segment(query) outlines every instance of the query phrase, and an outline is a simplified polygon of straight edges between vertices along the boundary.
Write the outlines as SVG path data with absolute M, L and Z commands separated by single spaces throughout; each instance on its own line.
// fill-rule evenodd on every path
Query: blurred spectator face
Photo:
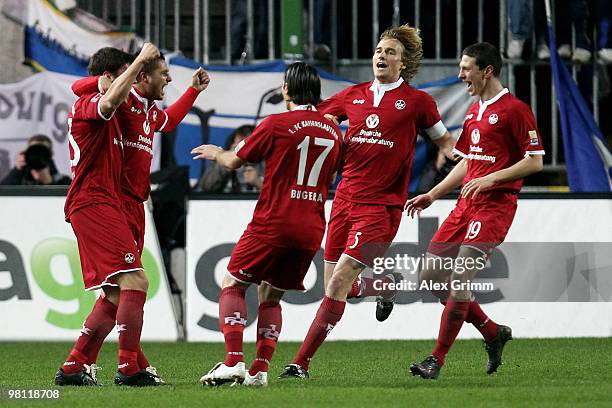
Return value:
M 30 146 L 25 152 L 25 156 L 26 166 L 30 173 L 32 179 L 42 184 L 51 184 L 53 180 L 51 174 L 50 168 L 51 162 L 51 150 L 45 143 L 38 143 Z
M 403 46 L 401 42 L 395 39 L 389 38 L 384 38 L 376 46 L 372 59 L 372 63 L 374 76 L 378 81 L 380 83 L 392 83 L 397 81 L 400 77 L 400 73 L 405 67 L 402 61 Z
M 246 139 L 247 136 L 242 134 L 236 134 L 233 139 L 230 149 L 231 150 L 233 151 L 238 144 L 243 140 Z
M 30 172 L 32 179 L 41 184 L 48 185 L 48 184 L 52 184 L 53 180 L 52 176 L 51 175 L 49 166 L 39 170 L 30 169 Z

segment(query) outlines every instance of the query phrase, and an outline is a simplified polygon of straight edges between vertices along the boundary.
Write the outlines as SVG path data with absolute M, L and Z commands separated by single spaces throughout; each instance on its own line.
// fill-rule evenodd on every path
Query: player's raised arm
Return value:
M 220 147 L 213 145 L 202 145 L 195 148 L 190 153 L 198 155 L 193 158 L 194 160 L 203 159 L 214 161 L 216 161 L 223 166 L 230 169 L 236 169 L 242 166 L 245 162 L 234 152 L 225 150 Z
M 195 102 L 199 94 L 207 88 L 210 82 L 210 78 L 208 74 L 204 69 L 200 67 L 192 74 L 192 83 L 176 102 L 169 106 L 164 112 L 168 118 L 167 124 L 158 130 L 164 132 L 171 132 L 177 127 L 187 114 Z
M 159 50 L 152 43 L 146 43 L 134 61 L 112 84 L 100 102 L 100 112 L 107 118 L 111 117 L 115 110 L 125 101 L 138 74 L 146 62 L 159 56 Z

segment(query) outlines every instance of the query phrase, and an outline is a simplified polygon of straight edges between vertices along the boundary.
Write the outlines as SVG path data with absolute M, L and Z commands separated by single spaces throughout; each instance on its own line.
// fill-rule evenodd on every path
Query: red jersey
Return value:
M 150 168 L 153 155 L 153 140 L 155 132 L 163 131 L 168 122 L 168 115 L 159 107 L 155 101 L 151 102 L 139 95 L 136 89 L 132 88 L 127 101 L 119 106 L 117 113 L 119 124 L 124 136 L 124 150 L 123 179 L 122 192 L 125 197 L 141 202 L 147 201 L 150 191 Z
M 434 99 L 427 93 L 414 89 L 400 78 L 397 82 L 390 84 L 363 83 L 350 87 L 331 97 L 317 106 L 321 114 L 331 114 L 343 120 L 349 118 L 349 128 L 344 140 L 348 145 L 345 153 L 342 180 L 335 193 L 347 201 L 366 204 L 403 205 L 407 198 L 412 163 L 415 150 L 418 130 L 425 130 L 433 140 L 443 135 L 446 131 L 439 114 Z
M 122 194 L 123 198 L 141 202 L 147 201 L 150 191 L 150 168 L 153 155 L 153 140 L 155 132 L 172 132 L 188 112 L 199 94 L 197 90 L 190 86 L 182 96 L 170 107 L 166 110 L 162 110 L 156 101 L 150 101 L 139 94 L 135 88 L 131 89 L 127 102 L 120 105 L 116 113 L 120 127 L 123 133 L 124 149 L 124 157 L 122 181 Z M 76 81 L 71 88 L 78 95 L 98 89 L 98 77 L 89 77 Z
M 299 107 L 293 111 L 271 115 L 258 125 L 253 133 L 236 147 L 236 155 L 246 162 L 265 162 L 265 175 L 259 199 L 247 231 L 254 233 L 263 241 L 274 246 L 307 249 L 319 249 L 325 229 L 324 206 L 332 178 L 338 167 L 342 134 L 339 128 L 316 111 Z
M 72 106 L 68 119 L 68 133 L 71 169 L 73 180 L 67 195 L 64 211 L 66 220 L 69 221 L 71 214 L 78 209 L 97 202 L 110 202 L 114 200 L 118 203 L 121 186 L 122 157 L 123 153 L 122 136 L 117 120 L 114 115 L 109 119 L 105 118 L 100 111 L 99 103 L 103 96 L 98 93 L 81 96 Z
M 508 89 L 504 88 L 493 98 L 485 102 L 480 101 L 471 106 L 467 112 L 462 132 L 455 146 L 455 153 L 466 159 L 468 164 L 467 174 L 464 180 L 464 184 L 473 179 L 485 176 L 496 171 L 510 167 L 529 154 L 543 155 L 545 153 L 533 114 L 529 106 L 509 93 Z M 495 190 L 503 190 L 518 192 L 521 188 L 523 180 L 519 179 L 492 186 L 488 191 Z

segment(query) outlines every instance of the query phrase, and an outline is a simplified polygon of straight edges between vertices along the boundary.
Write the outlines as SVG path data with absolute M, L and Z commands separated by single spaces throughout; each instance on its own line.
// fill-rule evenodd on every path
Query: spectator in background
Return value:
M 612 8 L 608 0 L 595 0 L 595 14 L 597 17 L 597 24 L 599 37 L 597 41 L 598 51 L 598 55 L 601 60 L 602 61 L 607 64 L 612 64 L 612 41 L 610 38 L 610 32 L 612 21 Z
M 589 25 L 589 6 L 587 0 L 563 0 L 556 3 L 555 15 L 556 19 L 555 23 L 557 35 L 557 44 L 560 45 L 558 49 L 559 54 L 562 58 L 571 59 L 575 62 L 582 63 L 586 63 L 590 61 L 592 56 L 592 44 L 588 35 Z M 575 46 L 573 50 L 571 45 L 572 41 L 572 34 L 571 27 L 572 23 L 575 31 Z
M 244 64 L 248 59 L 266 59 L 268 56 L 267 42 L 268 28 L 268 9 L 266 0 L 253 0 L 253 50 L 247 49 L 247 30 L 248 26 L 247 15 L 247 2 L 243 0 L 231 0 L 231 22 L 230 26 L 231 32 L 231 57 L 232 63 Z
M 252 192 L 260 189 L 263 179 L 260 175 L 259 165 L 255 164 L 246 164 L 241 168 L 237 170 L 230 170 L 217 164 L 217 162 L 211 162 L 198 183 L 198 187 L 204 192 L 220 193 L 223 192 L 229 193 Z M 243 125 L 234 130 L 227 138 L 224 146 L 224 150 L 234 150 L 236 146 L 253 132 L 255 126 L 249 125 Z
M 522 57 L 524 45 L 526 41 L 531 39 L 533 30 L 535 29 L 536 45 L 536 52 L 538 60 L 545 60 L 550 58 L 550 50 L 547 44 L 547 38 L 546 34 L 547 26 L 545 17 L 544 2 L 540 0 L 508 0 L 508 24 L 510 35 L 507 50 L 507 56 L 511 59 L 519 59 Z
M 15 160 L 15 166 L 5 177 L 0 183 L 3 185 L 44 185 L 53 184 L 66 185 L 70 184 L 70 178 L 64 175 L 59 174 L 52 158 L 53 152 L 52 140 L 45 135 L 38 134 L 28 138 L 27 149 L 19 153 Z

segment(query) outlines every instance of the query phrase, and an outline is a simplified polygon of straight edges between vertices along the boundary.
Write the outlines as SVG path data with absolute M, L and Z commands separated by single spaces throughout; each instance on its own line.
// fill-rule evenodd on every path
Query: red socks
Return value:
M 352 284 L 351 288 L 348 294 L 347 295 L 347 299 L 353 298 L 357 298 L 361 297 L 362 293 L 362 279 L 359 275 Z
M 352 285 L 351 289 L 347 295 L 347 299 L 354 298 L 359 298 L 371 296 L 377 296 L 381 294 L 389 291 L 388 289 L 384 290 L 380 290 L 387 285 L 394 282 L 390 278 L 386 277 L 369 278 L 358 276 Z
M 119 333 L 119 371 L 126 375 L 132 375 L 140 370 L 138 363 L 138 355 L 140 351 L 140 340 L 143 322 L 143 309 L 146 298 L 146 292 L 135 290 L 121 290 L 119 305 L 117 311 L 117 325 Z
M 82 370 L 84 364 L 90 365 L 96 361 L 98 353 L 104 340 L 115 325 L 116 306 L 109 301 L 104 297 L 99 297 L 95 304 L 93 309 L 84 323 L 81 333 L 64 365 L 64 370 L 68 375 Z
M 239 362 L 244 362 L 243 347 L 243 332 L 247 322 L 247 311 L 245 299 L 245 289 L 237 287 L 227 287 L 221 290 L 219 301 L 219 327 L 225 338 L 226 354 L 226 358 L 224 364 L 227 366 L 234 366 Z
M 485 341 L 489 342 L 494 339 L 497 335 L 498 329 L 498 325 L 487 316 L 476 301 L 470 301 L 469 307 L 467 315 L 465 321 L 474 325 L 480 332 L 484 336 Z
M 310 327 L 306 337 L 295 358 L 293 363 L 300 365 L 303 369 L 308 370 L 310 360 L 314 355 L 329 333 L 341 318 L 345 308 L 346 302 L 335 300 L 325 296 Z
M 438 361 L 440 367 L 442 367 L 445 361 L 445 357 L 456 338 L 466 318 L 471 301 L 457 301 L 449 297 L 442 315 L 437 343 L 432 354 Z
M 260 372 L 267 372 L 274 352 L 277 344 L 282 327 L 282 316 L 281 307 L 278 302 L 266 302 L 259 305 L 257 329 L 257 348 L 256 357 L 249 369 L 249 374 L 253 376 Z

